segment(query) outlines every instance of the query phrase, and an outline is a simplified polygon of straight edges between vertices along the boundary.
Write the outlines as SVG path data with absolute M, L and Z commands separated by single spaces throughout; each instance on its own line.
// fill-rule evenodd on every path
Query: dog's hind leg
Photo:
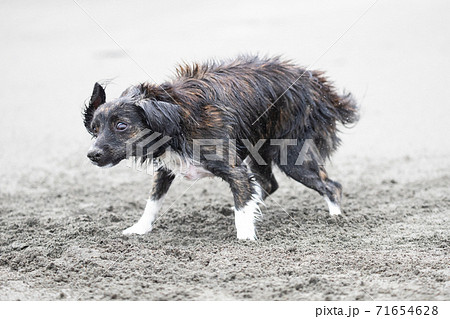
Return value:
M 152 230 L 152 224 L 157 217 L 165 196 L 175 176 L 170 171 L 165 168 L 161 168 L 157 170 L 154 178 L 153 183 L 151 194 L 148 200 L 143 214 L 137 223 L 123 231 L 123 235 L 138 234 L 144 234 Z
M 290 177 L 301 183 L 307 187 L 316 191 L 323 196 L 328 206 L 330 215 L 337 215 L 341 214 L 340 206 L 342 189 L 341 185 L 337 182 L 331 180 L 327 177 L 327 173 L 323 167 L 313 168 L 304 166 L 304 164 L 300 166 L 289 167 L 285 166 L 280 166 L 280 169 L 286 173 Z
M 330 215 L 337 215 L 341 214 L 340 204 L 341 202 L 342 187 L 339 183 L 329 179 L 326 171 L 323 165 L 319 165 L 318 161 L 313 157 L 308 160 L 298 162 L 300 151 L 299 147 L 293 146 L 289 151 L 288 147 L 287 162 L 282 164 L 278 159 L 277 163 L 280 169 L 290 177 L 306 186 L 316 191 L 323 196 L 328 206 Z

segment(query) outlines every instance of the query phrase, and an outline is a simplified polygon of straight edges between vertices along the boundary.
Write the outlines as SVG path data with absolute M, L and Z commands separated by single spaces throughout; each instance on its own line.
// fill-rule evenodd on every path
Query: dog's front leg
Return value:
M 175 176 L 170 171 L 165 168 L 161 168 L 157 170 L 154 178 L 153 183 L 151 194 L 148 200 L 143 214 L 137 223 L 123 231 L 123 235 L 138 234 L 144 234 L 152 230 L 152 223 L 156 220 L 159 211 L 161 207 L 165 196 Z
M 248 173 L 247 168 L 243 165 L 232 167 L 226 167 L 219 165 L 214 165 L 207 168 L 215 175 L 223 179 L 228 182 L 234 197 L 235 209 L 235 224 L 237 232 L 237 238 L 243 240 L 257 240 L 255 225 L 256 220 L 260 219 L 261 215 L 259 204 L 262 203 L 261 194 L 261 187 L 253 177 Z

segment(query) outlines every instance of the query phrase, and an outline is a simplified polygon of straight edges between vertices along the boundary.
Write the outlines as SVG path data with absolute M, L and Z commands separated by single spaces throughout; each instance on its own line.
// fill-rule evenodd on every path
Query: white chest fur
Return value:
M 180 175 L 189 180 L 197 180 L 206 177 L 213 177 L 213 174 L 206 169 L 199 165 L 194 164 L 192 161 L 183 157 L 177 153 L 172 151 L 166 151 L 159 159 L 161 160 L 162 164 L 172 171 L 175 175 Z

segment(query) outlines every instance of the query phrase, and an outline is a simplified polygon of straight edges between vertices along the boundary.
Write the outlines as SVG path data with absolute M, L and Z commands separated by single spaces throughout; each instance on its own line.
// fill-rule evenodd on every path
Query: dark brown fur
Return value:
M 269 59 L 261 59 L 254 57 L 242 57 L 230 63 L 214 63 L 179 66 L 176 78 L 171 82 L 167 82 L 161 85 L 143 84 L 140 88 L 147 98 L 178 104 L 182 108 L 183 124 L 187 127 L 183 131 L 192 133 L 187 140 L 206 135 L 211 137 L 241 139 L 248 139 L 254 142 L 263 138 L 303 138 L 307 136 L 313 138 L 323 157 L 329 157 L 339 144 L 339 140 L 336 135 L 336 122 L 351 124 L 357 120 L 357 108 L 350 95 L 341 96 L 336 93 L 334 88 L 321 72 L 302 69 L 288 62 L 281 61 L 277 58 Z M 265 114 L 259 119 L 260 114 Z
M 263 188 L 263 199 L 276 190 L 278 185 L 272 172 L 272 164 L 276 164 L 289 176 L 327 197 L 334 203 L 340 205 L 341 185 L 329 179 L 322 162 L 329 157 L 339 145 L 337 122 L 348 125 L 358 120 L 357 106 L 349 94 L 339 95 L 321 71 L 310 71 L 278 58 L 265 58 L 242 56 L 229 62 L 198 64 L 180 66 L 174 79 L 159 85 L 146 83 L 127 89 L 118 99 L 105 103 L 104 92 L 96 85 L 90 104 L 85 111 L 85 125 L 91 133 L 99 124 L 98 117 L 119 116 L 121 112 L 140 114 L 141 121 L 134 120 L 128 132 L 119 134 L 112 129 L 100 137 L 105 141 L 100 149 L 113 146 L 120 148 L 120 142 L 145 128 L 173 137 L 156 155 L 162 155 L 168 146 L 184 158 L 192 158 L 194 139 L 218 139 L 224 141 L 225 158 L 219 161 L 210 161 L 202 157 L 199 164 L 206 170 L 228 182 L 234 195 L 236 210 L 244 207 L 256 194 L 255 182 Z M 318 151 L 301 166 L 295 163 L 306 140 L 312 141 Z M 287 152 L 287 162 L 283 162 L 280 147 L 271 144 L 270 140 L 288 139 L 297 141 L 296 145 L 290 147 Z M 261 140 L 266 140 L 258 151 L 266 165 L 262 165 L 255 160 L 243 140 L 248 140 L 253 146 Z M 236 141 L 236 161 L 230 161 L 230 151 L 227 147 L 230 141 Z M 115 158 L 102 161 L 116 163 L 123 158 Z M 250 174 L 243 160 L 250 155 L 247 165 L 251 170 Z M 207 151 L 214 151 L 213 147 L 205 147 Z M 168 187 L 161 187 L 166 193 Z M 116 150 L 114 154 L 124 154 Z

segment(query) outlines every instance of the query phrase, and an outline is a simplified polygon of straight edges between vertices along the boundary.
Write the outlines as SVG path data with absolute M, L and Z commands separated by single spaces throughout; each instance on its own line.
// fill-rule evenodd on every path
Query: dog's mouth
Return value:
M 103 168 L 110 168 L 119 164 L 121 160 L 109 161 L 104 161 L 100 160 L 98 161 L 90 160 L 91 163 L 96 166 Z
M 102 168 L 109 168 L 114 166 L 118 164 L 108 163 L 103 163 L 105 164 L 97 162 L 91 160 L 90 162 L 94 165 Z

